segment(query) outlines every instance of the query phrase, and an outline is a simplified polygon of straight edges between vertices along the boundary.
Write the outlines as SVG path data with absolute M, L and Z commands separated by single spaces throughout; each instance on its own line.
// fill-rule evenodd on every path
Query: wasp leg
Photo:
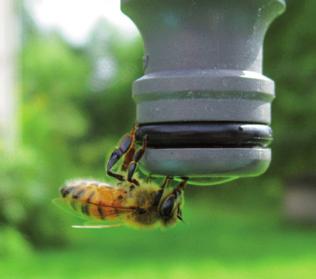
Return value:
M 134 180 L 133 176 L 137 168 L 138 162 L 140 161 L 144 154 L 147 147 L 148 136 L 145 136 L 142 146 L 135 154 L 133 158 L 133 161 L 131 161 L 128 167 L 127 180 L 128 181 L 138 186 L 139 184 L 139 183 L 135 178 Z
M 130 150 L 135 150 L 135 131 L 134 127 L 130 133 L 131 134 L 128 134 L 124 135 L 120 142 L 119 147 L 113 151 L 107 163 L 106 170 L 108 175 L 113 177 L 121 181 L 124 181 L 124 176 L 119 174 L 112 171 L 112 169 L 124 154 L 128 154 Z

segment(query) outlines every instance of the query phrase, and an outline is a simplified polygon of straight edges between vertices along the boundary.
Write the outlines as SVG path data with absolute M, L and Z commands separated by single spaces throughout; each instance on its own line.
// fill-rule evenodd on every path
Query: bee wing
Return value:
M 71 215 L 78 218 L 85 220 L 89 220 L 89 217 L 86 215 L 82 214 L 82 212 L 77 210 L 75 210 L 69 206 L 69 204 L 62 198 L 56 198 L 52 200 L 52 203 L 60 209 L 67 213 L 69 215 Z
M 136 207 L 130 207 L 107 205 L 96 205 L 90 202 L 90 206 L 95 206 L 102 207 L 104 211 L 106 211 L 105 219 L 96 219 L 92 217 L 94 216 L 89 216 L 84 214 L 79 210 L 75 210 L 62 198 L 55 198 L 52 202 L 59 208 L 71 215 L 79 218 L 86 221 L 83 225 L 73 225 L 72 228 L 89 229 L 98 229 L 118 227 L 124 225 L 123 223 L 113 224 L 103 224 L 107 222 L 112 222 L 115 220 L 111 220 L 111 217 L 117 221 L 119 221 L 124 215 L 136 210 Z
M 79 217 L 78 216 L 79 214 L 75 211 L 70 208 L 63 198 L 56 198 L 52 200 L 52 203 L 57 207 L 67 213 L 73 216 Z
M 111 225 L 72 225 L 72 228 L 81 229 L 100 229 L 111 228 L 120 227 L 124 225 L 122 224 L 113 224 Z
M 53 204 L 64 211 L 65 212 L 75 217 L 78 217 L 86 221 L 83 225 L 73 225 L 72 228 L 81 229 L 101 229 L 119 227 L 125 225 L 121 223 L 115 224 L 103 224 L 109 220 L 91 220 L 90 216 L 85 215 L 78 211 L 73 210 L 62 198 L 56 198 L 52 200 Z
M 52 203 L 57 207 L 63 210 L 68 212 L 69 211 L 71 210 L 67 210 L 67 207 L 65 201 L 61 198 L 56 198 L 52 200 Z

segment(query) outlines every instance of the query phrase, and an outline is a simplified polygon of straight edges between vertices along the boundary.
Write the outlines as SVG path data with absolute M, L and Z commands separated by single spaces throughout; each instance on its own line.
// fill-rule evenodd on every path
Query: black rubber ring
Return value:
M 153 124 L 140 125 L 136 132 L 136 142 L 141 143 L 146 134 L 148 137 L 148 146 L 152 148 L 197 148 L 242 147 L 267 147 L 272 141 L 272 130 L 268 125 L 258 124 L 232 123 L 196 123 L 175 123 Z

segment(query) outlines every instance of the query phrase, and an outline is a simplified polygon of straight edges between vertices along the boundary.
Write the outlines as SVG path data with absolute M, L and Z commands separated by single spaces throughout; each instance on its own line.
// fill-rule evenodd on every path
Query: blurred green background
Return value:
M 58 189 L 66 179 L 77 177 L 90 177 L 111 180 L 104 175 L 104 161 L 120 137 L 133 125 L 135 117 L 135 107 L 130 93 L 132 81 L 142 75 L 142 63 L 143 47 L 140 37 L 127 38 L 116 30 L 107 20 L 100 20 L 91 33 L 88 42 L 79 46 L 70 43 L 58 32 L 41 30 L 22 3 L 19 15 L 21 19 L 21 46 L 18 61 L 21 74 L 18 85 L 19 97 L 19 142 L 13 154 L 1 149 L 0 172 L 0 278 L 280 278 L 316 278 L 316 230 L 313 224 L 316 219 L 300 217 L 293 220 L 285 204 L 289 186 L 294 181 L 305 181 L 303 177 L 314 177 L 316 158 L 316 81 L 316 35 L 315 22 L 316 0 L 290 0 L 285 14 L 273 23 L 265 39 L 264 73 L 275 80 L 277 85 L 277 97 L 273 104 L 273 124 L 274 136 L 272 165 L 266 174 L 257 178 L 239 180 L 222 186 L 187 188 L 184 212 L 185 223 L 167 230 L 138 230 L 126 228 L 93 231 L 70 229 L 71 224 L 80 222 L 52 205 L 51 200 L 58 196 Z M 316 179 L 308 179 L 309 183 L 316 187 Z

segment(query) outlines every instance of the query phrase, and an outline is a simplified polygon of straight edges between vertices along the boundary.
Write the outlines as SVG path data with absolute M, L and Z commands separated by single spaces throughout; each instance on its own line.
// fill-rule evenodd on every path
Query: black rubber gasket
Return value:
M 199 123 L 194 122 L 190 123 L 173 123 L 153 124 L 139 125 L 136 131 L 136 139 L 137 143 L 141 143 L 146 134 L 148 138 L 148 147 L 155 148 L 198 148 L 243 147 L 267 147 L 272 141 L 272 129 L 267 125 L 259 124 L 237 123 L 213 123 Z

